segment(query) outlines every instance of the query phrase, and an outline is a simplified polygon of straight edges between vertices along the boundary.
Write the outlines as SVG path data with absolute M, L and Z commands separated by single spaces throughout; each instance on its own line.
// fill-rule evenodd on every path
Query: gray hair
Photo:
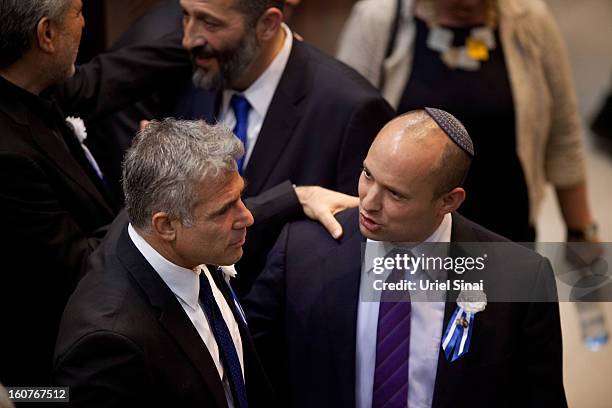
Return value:
M 35 36 L 37 25 L 42 18 L 47 17 L 51 20 L 61 22 L 67 10 L 71 4 L 71 0 L 0 0 L 0 68 L 5 68 L 11 65 L 20 59 L 27 51 L 31 49 Z
M 236 160 L 244 154 L 244 147 L 238 138 L 224 125 L 210 125 L 203 121 L 180 120 L 166 117 L 163 121 L 153 121 L 138 133 L 131 147 L 126 154 L 123 165 L 123 189 L 125 196 L 127 211 L 131 224 L 144 231 L 150 231 L 150 222 L 152 215 L 158 212 L 166 212 L 171 219 L 179 220 L 186 226 L 192 225 L 192 211 L 197 197 L 194 193 L 194 185 L 208 177 L 213 178 L 225 172 L 237 170 Z

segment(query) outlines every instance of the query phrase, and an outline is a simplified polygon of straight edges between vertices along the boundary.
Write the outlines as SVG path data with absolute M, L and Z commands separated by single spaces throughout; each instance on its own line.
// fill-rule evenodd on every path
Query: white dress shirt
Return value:
M 273 97 L 279 83 L 288 61 L 292 47 L 293 37 L 289 28 L 283 22 L 282 27 L 285 32 L 285 40 L 282 48 L 268 67 L 247 89 L 240 94 L 246 98 L 251 106 L 248 117 L 246 152 L 243 166 L 246 168 Z M 230 105 L 231 97 L 239 92 L 232 90 L 225 90 L 223 93 L 220 115 L 220 121 L 230 129 L 234 129 L 236 122 L 235 114 Z
M 218 288 L 205 265 L 201 265 L 195 270 L 190 270 L 173 264 L 156 251 L 149 243 L 144 240 L 130 224 L 128 228 L 128 233 L 132 241 L 138 250 L 171 290 L 196 329 L 204 344 L 207 348 L 215 364 L 224 387 L 225 394 L 230 408 L 234 406 L 230 385 L 222 364 L 218 346 L 210 327 L 208 320 L 199 300 L 200 282 L 199 277 L 200 273 L 204 273 L 210 284 L 213 295 L 228 328 L 238 355 L 244 379 L 244 368 L 242 343 L 238 324 L 235 319 L 233 314 L 223 295 Z
M 433 397 L 443 325 L 445 302 L 439 301 L 419 301 L 411 303 L 411 319 L 409 365 L 408 408 L 431 408 Z M 369 270 L 362 274 L 360 288 L 360 301 L 358 306 L 356 346 L 356 408 L 371 408 L 372 400 L 376 355 L 376 345 L 380 292 L 378 291 L 378 299 L 372 299 L 371 283 L 373 272 Z M 423 242 L 429 243 L 440 242 L 450 242 L 452 225 L 452 218 L 450 214 L 446 214 L 442 222 L 435 232 Z M 396 246 L 392 243 L 367 240 L 365 259 L 385 256 Z M 410 250 L 417 256 L 423 251 L 419 245 Z M 378 275 L 378 279 L 386 280 L 389 270 L 386 274 Z

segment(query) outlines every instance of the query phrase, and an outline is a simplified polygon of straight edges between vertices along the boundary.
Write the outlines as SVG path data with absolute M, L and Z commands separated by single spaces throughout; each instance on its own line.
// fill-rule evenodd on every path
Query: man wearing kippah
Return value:
M 408 407 L 412 408 L 503 407 L 567 407 L 562 379 L 562 355 L 560 321 L 552 270 L 548 260 L 481 227 L 456 213 L 467 192 L 461 187 L 475 153 L 470 137 L 461 123 L 449 113 L 428 107 L 396 118 L 381 130 L 368 152 L 359 181 L 359 208 L 337 215 L 346 233 L 339 242 L 329 238 L 321 227 L 311 221 L 287 224 L 268 258 L 267 266 L 243 304 L 259 355 L 288 407 Z M 452 265 L 429 269 L 426 264 L 435 255 Z M 458 269 L 467 265 L 467 254 L 477 263 L 482 262 L 483 269 Z M 526 293 L 549 293 L 548 298 L 511 298 Z M 440 283 L 435 289 L 409 286 L 423 282 Z M 488 253 L 478 254 L 478 246 L 489 248 Z M 480 288 L 477 283 L 483 276 L 488 279 Z

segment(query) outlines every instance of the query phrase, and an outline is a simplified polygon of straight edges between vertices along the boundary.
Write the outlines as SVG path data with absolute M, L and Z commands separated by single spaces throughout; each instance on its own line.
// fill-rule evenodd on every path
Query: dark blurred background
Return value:
M 95 55 L 110 47 L 117 38 L 135 21 L 151 8 L 164 0 L 84 0 L 84 13 L 86 24 L 78 62 L 85 62 Z M 355 0 L 302 0 L 293 13 L 291 20 L 291 27 L 311 43 L 331 54 L 335 53 L 335 46 L 336 40 Z

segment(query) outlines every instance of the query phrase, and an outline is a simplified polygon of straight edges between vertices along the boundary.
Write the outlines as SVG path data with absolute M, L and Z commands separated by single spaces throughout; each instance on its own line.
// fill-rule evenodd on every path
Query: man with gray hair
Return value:
M 101 236 L 100 227 L 112 221 L 116 210 L 97 171 L 95 160 L 81 145 L 74 130 L 54 103 L 40 95 L 43 90 L 73 75 L 75 71 L 74 65 L 84 23 L 81 0 L 0 0 L 0 127 L 2 134 L 0 141 L 0 208 L 5 215 L 5 233 L 0 240 L 0 254 L 4 266 L 0 285 L 6 292 L 1 297 L 0 310 L 4 326 L 10 329 L 11 334 L 2 336 L 0 351 L 0 380 L 9 385 L 48 385 L 51 378 L 51 364 L 54 341 L 61 311 L 69 294 L 82 270 L 95 240 Z M 29 346 L 34 338 L 37 347 Z
M 64 95 L 62 107 L 71 114 L 87 118 L 116 109 L 138 97 L 137 88 L 143 92 L 163 75 L 175 75 L 184 65 L 168 63 L 162 65 L 157 62 L 159 54 L 146 43 L 127 48 L 114 55 L 101 56 L 77 71 L 74 65 L 84 24 L 81 0 L 0 0 L 0 174 L 0 209 L 6 214 L 4 226 L 6 232 L 0 239 L 0 254 L 3 270 L 0 276 L 0 286 L 11 293 L 0 295 L 0 318 L 11 331 L 11 336 L 2 336 L 0 343 L 0 380 L 9 386 L 50 385 L 53 350 L 61 313 L 68 297 L 85 268 L 86 260 L 103 236 L 105 226 L 113 220 L 119 206 L 107 189 L 107 180 L 85 143 L 86 131 L 80 119 L 67 117 L 49 95 L 47 89 L 73 76 L 71 92 Z M 139 69 L 147 74 L 141 79 L 119 87 L 110 77 L 118 64 L 128 71 L 134 68 L 128 62 L 135 58 L 140 61 Z M 159 45 L 168 39 L 164 38 L 154 42 Z M 29 346 L 35 337 L 36 347 Z
M 180 29 L 183 21 L 183 47 L 189 52 L 194 70 L 193 75 L 176 75 L 171 82 L 163 81 L 151 90 L 156 95 L 142 100 L 132 109 L 123 112 L 107 125 L 116 130 L 113 134 L 120 139 L 131 139 L 132 133 L 141 119 L 161 118 L 169 116 L 193 119 L 204 119 L 211 123 L 221 122 L 231 128 L 244 143 L 246 152 L 239 162 L 239 170 L 249 182 L 242 197 L 249 198 L 274 191 L 281 198 L 274 201 L 303 201 L 299 190 L 294 191 L 292 185 L 305 186 L 316 185 L 349 194 L 355 194 L 361 161 L 378 130 L 393 117 L 393 111 L 376 90 L 353 70 L 296 38 L 285 23 L 284 0 L 180 0 L 182 11 L 173 14 L 176 29 Z M 245 294 L 265 262 L 266 255 L 288 217 L 277 223 L 260 223 L 260 215 L 255 213 L 256 225 L 250 229 L 244 256 L 238 266 L 237 292 Z M 293 220 L 301 217 L 299 206 L 294 206 Z M 339 226 L 331 216 L 330 224 L 336 232 Z M 136 70 L 129 76 L 140 77 L 140 71 Z M 154 20 L 158 20 L 161 14 L 153 13 Z M 108 167 L 119 167 L 116 161 Z
M 60 317 L 66 301 L 85 269 L 87 259 L 103 237 L 106 227 L 113 219 L 119 207 L 107 189 L 108 179 L 84 143 L 86 131 L 79 120 L 71 119 L 70 125 L 46 89 L 52 87 L 64 111 L 87 120 L 106 114 L 136 100 L 162 79 L 189 74 L 191 65 L 183 49 L 163 47 L 164 42 L 174 43 L 178 39 L 170 35 L 139 43 L 96 58 L 86 65 L 75 68 L 74 64 L 84 22 L 81 12 L 82 0 L 0 0 L 0 169 L 0 209 L 6 214 L 4 226 L 6 232 L 0 239 L 3 272 L 0 276 L 0 286 L 11 292 L 0 295 L 0 317 L 11 330 L 11 335 L 0 337 L 0 381 L 10 386 L 50 384 L 53 351 Z M 266 206 L 267 196 L 258 196 L 253 203 L 267 210 L 257 216 L 259 222 L 286 216 L 277 201 L 271 206 Z M 318 217 L 322 210 L 304 204 L 309 211 Z M 60 89 L 55 85 L 71 76 L 71 81 Z M 125 74 L 136 70 L 143 75 L 133 78 Z M 317 197 L 329 192 L 313 187 Z M 36 339 L 36 347 L 30 347 L 32 338 Z
M 78 285 L 65 310 L 56 347 L 55 376 L 60 385 L 70 386 L 72 406 L 94 407 L 123 406 L 167 407 L 178 403 L 184 407 L 225 407 L 270 406 L 268 385 L 253 348 L 241 308 L 229 284 L 229 279 L 235 272 L 231 266 L 241 257 L 247 227 L 253 223 L 253 217 L 240 198 L 245 183 L 237 171 L 236 160 L 244 152 L 241 143 L 227 128 L 196 121 L 165 120 L 161 122 L 154 121 L 138 134 L 124 161 L 123 182 L 128 220 L 118 216 L 102 245 L 92 256 L 88 272 Z

